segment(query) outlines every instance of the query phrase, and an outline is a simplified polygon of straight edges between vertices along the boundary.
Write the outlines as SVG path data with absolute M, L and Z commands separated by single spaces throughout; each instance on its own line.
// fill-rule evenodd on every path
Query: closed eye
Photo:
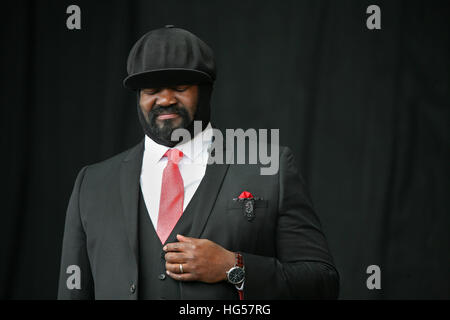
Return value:
M 190 86 L 184 85 L 182 86 L 177 86 L 172 89 L 176 91 L 178 92 L 182 92 L 187 90 Z
M 158 93 L 156 92 L 160 91 L 160 88 L 148 88 L 150 89 L 146 89 L 142 90 L 144 94 L 152 95 Z

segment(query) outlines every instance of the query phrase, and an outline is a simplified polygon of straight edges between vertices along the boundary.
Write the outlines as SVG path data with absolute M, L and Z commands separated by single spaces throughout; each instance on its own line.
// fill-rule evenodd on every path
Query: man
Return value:
M 134 147 L 103 162 L 84 167 L 78 175 L 68 207 L 64 237 L 58 298 L 63 299 L 273 299 L 333 298 L 338 297 L 339 279 L 318 220 L 313 210 L 306 189 L 295 168 L 292 154 L 288 148 L 280 147 L 278 172 L 273 175 L 260 175 L 260 164 L 219 164 L 206 161 L 214 152 L 211 147 L 213 136 L 213 128 L 210 122 L 210 99 L 216 74 L 213 53 L 204 42 L 188 31 L 170 26 L 146 33 L 133 47 L 128 58 L 128 77 L 123 81 L 126 87 L 136 90 L 138 117 L 145 133 L 145 139 Z M 175 129 L 185 129 L 191 134 L 188 141 L 172 140 Z M 193 126 L 196 121 L 201 121 L 201 133 L 196 133 Z

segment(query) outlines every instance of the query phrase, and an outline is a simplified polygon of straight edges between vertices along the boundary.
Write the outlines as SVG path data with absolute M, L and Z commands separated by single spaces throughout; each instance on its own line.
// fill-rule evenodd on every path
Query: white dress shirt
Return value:
M 184 188 L 183 212 L 189 203 L 198 187 L 205 173 L 209 154 L 209 147 L 211 146 L 213 133 L 210 122 L 205 129 L 191 140 L 184 142 L 173 147 L 183 152 L 184 156 L 180 161 L 178 165 L 183 180 Z M 162 179 L 163 171 L 166 166 L 168 161 L 168 157 L 163 157 L 169 147 L 157 143 L 146 135 L 145 138 L 145 147 L 140 178 L 140 182 L 141 188 L 148 213 L 156 231 L 158 218 Z

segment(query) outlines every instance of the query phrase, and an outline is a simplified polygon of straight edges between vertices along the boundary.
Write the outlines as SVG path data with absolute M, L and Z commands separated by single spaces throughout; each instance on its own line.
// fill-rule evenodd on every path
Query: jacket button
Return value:
M 132 284 L 130 288 L 130 291 L 133 295 L 135 293 L 136 289 L 136 285 L 134 284 Z
M 160 280 L 164 280 L 166 277 L 167 276 L 163 273 L 159 275 L 158 278 Z

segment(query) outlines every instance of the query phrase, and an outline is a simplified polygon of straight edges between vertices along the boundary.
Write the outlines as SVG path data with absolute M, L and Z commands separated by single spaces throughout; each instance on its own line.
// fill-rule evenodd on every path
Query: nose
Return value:
M 161 106 L 169 106 L 174 104 L 177 102 L 175 96 L 175 91 L 169 88 L 163 88 L 158 94 L 157 96 L 156 103 L 157 104 Z

